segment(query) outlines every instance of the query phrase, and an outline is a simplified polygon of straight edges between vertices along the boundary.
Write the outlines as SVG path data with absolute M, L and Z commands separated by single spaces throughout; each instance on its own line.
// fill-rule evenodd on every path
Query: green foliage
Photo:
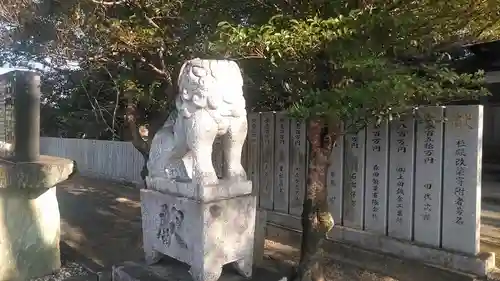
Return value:
M 249 12 L 258 6 L 251 1 L 236 4 L 229 0 L 207 1 L 153 0 L 137 0 L 119 1 L 115 4 L 111 1 L 89 0 L 45 0 L 39 1 L 19 0 L 0 3 L 0 29 L 3 51 L 0 55 L 0 65 L 8 63 L 14 66 L 25 66 L 27 62 L 38 63 L 53 71 L 46 74 L 45 80 L 59 81 L 45 90 L 45 95 L 52 99 L 54 93 L 66 87 L 71 87 L 57 102 L 47 105 L 47 109 L 64 116 L 64 122 L 44 122 L 48 124 L 63 124 L 60 130 L 66 132 L 73 127 L 79 127 L 81 132 L 72 135 L 102 136 L 122 135 L 123 116 L 130 96 L 137 107 L 137 125 L 149 125 L 171 108 L 173 97 L 176 93 L 176 80 L 179 69 L 184 60 L 198 56 L 205 57 L 208 39 L 213 35 L 219 21 L 237 21 L 241 18 L 248 18 Z M 80 66 L 73 76 L 78 76 L 77 81 L 69 81 L 66 85 L 58 78 L 65 75 L 68 60 Z M 74 118 L 75 112 L 81 112 L 81 118 Z M 89 128 L 95 128 L 95 132 L 89 132 Z M 89 122 L 84 127 L 82 122 Z M 46 131 L 59 132 L 51 129 Z
M 287 72 L 287 83 L 293 93 L 292 101 L 288 107 L 291 114 L 299 118 L 321 117 L 330 120 L 347 120 L 363 124 L 372 119 L 391 118 L 409 112 L 417 105 L 437 105 L 462 100 L 474 100 L 488 92 L 483 88 L 483 73 L 458 73 L 454 70 L 453 61 L 446 52 L 446 47 L 458 40 L 478 39 L 493 35 L 498 22 L 485 24 L 483 18 L 500 17 L 492 12 L 488 3 L 471 4 L 465 1 L 449 1 L 445 3 L 429 1 L 375 1 L 364 6 L 350 5 L 345 1 L 335 1 L 329 4 L 335 6 L 325 12 L 303 12 L 299 17 L 278 15 L 271 17 L 269 21 L 261 24 L 232 24 L 225 22 L 220 23 L 218 33 L 221 39 L 212 45 L 214 51 L 240 59 L 259 59 L 271 62 L 275 72 Z M 470 18 L 463 18 L 466 13 Z
M 3 48 L 0 62 L 18 66 L 27 61 L 39 63 L 54 70 L 45 77 L 53 89 L 44 91 L 48 99 L 54 101 L 47 108 L 56 110 L 66 131 L 78 127 L 87 135 L 122 135 L 123 116 L 130 96 L 137 107 L 139 125 L 151 123 L 172 106 L 172 96 L 176 94 L 176 77 L 182 61 L 195 57 L 230 57 L 238 60 L 244 72 L 245 90 L 250 110 L 280 110 L 287 107 L 293 115 L 304 118 L 319 116 L 344 120 L 356 118 L 362 121 L 373 116 L 385 118 L 403 112 L 417 104 L 439 104 L 456 100 L 473 99 L 485 92 L 481 88 L 481 74 L 457 74 L 454 70 L 454 58 L 449 59 L 445 53 L 449 45 L 497 38 L 500 25 L 500 16 L 497 12 L 500 0 L 471 2 L 467 0 L 441 1 L 378 0 L 374 1 L 246 1 L 218 0 L 210 1 L 150 0 L 107 1 L 93 0 L 17 0 L 0 3 L 0 36 Z M 77 63 L 79 68 L 66 83 L 64 79 L 68 60 Z M 100 132 L 91 133 L 92 123 Z M 90 124 L 82 129 L 84 121 Z

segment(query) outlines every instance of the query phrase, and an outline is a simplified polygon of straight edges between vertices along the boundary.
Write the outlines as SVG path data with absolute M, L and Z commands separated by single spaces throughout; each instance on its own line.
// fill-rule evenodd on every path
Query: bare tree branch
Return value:
M 107 110 L 103 109 L 99 104 L 96 98 L 95 97 L 93 98 L 95 102 L 96 103 L 93 102 L 91 97 L 86 87 L 83 83 L 84 82 L 80 82 L 81 85 L 93 110 L 92 110 L 95 116 L 97 122 L 99 122 L 99 116 L 102 121 L 107 128 L 111 130 L 114 139 L 119 137 L 116 133 L 114 129 L 115 118 L 114 120 L 113 118 L 113 127 L 110 126 L 106 120 L 102 112 L 103 110 L 107 112 Z M 100 92 L 100 88 L 99 91 L 97 92 Z
M 113 82 L 116 93 L 115 104 L 112 117 L 112 127 L 113 133 L 115 130 L 116 116 L 119 105 L 120 93 L 120 89 L 117 84 L 108 68 L 105 68 L 106 71 L 108 75 Z M 114 140 L 114 136 L 113 134 L 113 138 Z
M 96 4 L 108 6 L 119 5 L 123 4 L 127 2 L 127 0 L 111 1 L 103 1 L 91 0 L 92 2 Z
M 148 65 L 153 71 L 162 76 L 171 84 L 172 84 L 172 79 L 171 74 L 166 71 L 162 70 L 146 60 L 144 57 L 140 57 L 141 62 L 142 62 Z

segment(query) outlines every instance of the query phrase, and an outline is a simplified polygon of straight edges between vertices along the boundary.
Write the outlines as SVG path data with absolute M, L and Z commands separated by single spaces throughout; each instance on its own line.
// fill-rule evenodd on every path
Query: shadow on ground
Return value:
M 79 176 L 75 177 L 59 185 L 57 191 L 61 217 L 61 247 L 65 255 L 74 256 L 80 260 L 84 260 L 86 265 L 96 268 L 103 267 L 108 268 L 115 264 L 128 260 L 136 260 L 143 256 L 142 247 L 142 233 L 141 228 L 139 190 L 135 187 L 128 186 L 115 183 L 84 178 Z
M 500 182 L 494 181 L 490 181 L 486 182 L 483 182 L 482 189 L 482 202 L 481 225 L 481 251 L 486 252 L 495 252 L 496 256 L 496 263 L 497 267 L 500 266 Z
M 62 225 L 61 250 L 66 259 L 81 263 L 94 272 L 110 269 L 112 265 L 121 264 L 126 261 L 139 261 L 143 260 L 141 223 L 140 212 L 140 197 L 138 188 L 105 181 L 75 176 L 75 177 L 58 186 L 57 192 L 59 201 Z M 270 280 L 277 276 L 283 276 L 290 272 L 292 266 L 298 260 L 298 249 L 270 241 L 266 241 L 266 256 L 263 267 L 268 270 L 258 272 L 253 280 Z M 340 264 L 330 259 L 322 260 L 327 271 L 327 280 L 346 281 L 398 281 L 395 279 L 344 264 Z M 266 274 L 265 278 L 261 276 L 261 272 L 274 272 L 274 274 Z

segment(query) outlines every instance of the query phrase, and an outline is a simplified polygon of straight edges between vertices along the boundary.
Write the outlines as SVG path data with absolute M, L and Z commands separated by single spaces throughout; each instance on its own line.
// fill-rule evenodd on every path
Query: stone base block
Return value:
M 243 195 L 247 195 L 252 193 L 252 181 L 237 181 L 225 179 L 220 180 L 218 185 L 203 186 L 189 181 L 183 182 L 173 181 L 165 178 L 157 177 L 146 177 L 146 180 L 148 188 L 154 190 L 164 193 L 173 194 L 197 200 L 208 201 L 226 198 L 230 198 Z
M 224 265 L 231 264 L 242 275 L 248 277 L 252 276 L 253 255 L 256 215 L 256 195 L 245 195 L 232 198 L 209 201 L 203 201 L 142 189 L 141 194 L 141 199 L 143 230 L 143 241 L 147 264 L 155 264 L 164 254 L 190 266 L 190 272 L 195 281 L 215 281 L 219 279 Z
M 0 189 L 0 281 L 25 281 L 31 278 L 48 275 L 59 269 L 61 265 L 59 245 L 60 235 L 60 217 L 55 186 L 34 198 L 28 198 L 22 190 L 10 189 Z
M 365 252 L 370 252 L 396 256 L 399 258 L 419 263 L 429 265 L 435 267 L 481 277 L 485 277 L 491 270 L 495 268 L 495 253 L 480 253 L 474 256 L 448 251 L 444 249 L 430 247 L 423 245 L 401 240 L 364 231 L 339 226 L 335 226 L 329 234 L 328 237 L 331 242 L 340 243 L 347 245 L 352 245 L 351 249 L 361 249 Z M 301 223 L 300 218 L 286 214 L 282 214 L 274 212 L 267 212 L 267 219 L 269 223 L 284 229 L 296 230 L 301 229 Z M 327 250 L 329 243 L 325 243 L 325 250 L 328 252 L 337 253 L 338 249 Z M 359 257 L 366 257 L 368 254 L 360 254 Z M 268 230 L 266 238 L 270 238 Z M 288 231 L 294 233 L 297 231 Z M 356 259 L 361 260 L 361 258 Z
M 256 218 L 254 242 L 253 257 L 253 261 L 254 267 L 262 264 L 264 256 L 265 248 L 266 231 L 267 221 L 267 211 L 261 208 L 257 209 Z

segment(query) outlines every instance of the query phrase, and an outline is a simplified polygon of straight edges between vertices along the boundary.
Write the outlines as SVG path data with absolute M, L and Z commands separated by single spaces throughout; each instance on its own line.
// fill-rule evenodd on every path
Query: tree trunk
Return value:
M 145 179 L 148 174 L 147 164 L 149 157 L 149 153 L 151 145 L 152 140 L 157 131 L 162 127 L 168 116 L 167 112 L 161 112 L 154 120 L 150 120 L 150 125 L 148 129 L 148 140 L 146 141 L 144 140 L 139 132 L 139 124 L 137 124 L 137 118 L 138 114 L 137 106 L 133 99 L 133 93 L 127 93 L 126 95 L 127 99 L 126 118 L 125 118 L 129 132 L 130 132 L 133 146 L 140 152 L 144 159 L 144 164 L 140 174 L 143 181 L 144 187 L 147 187 Z M 169 91 L 170 96 L 166 96 L 168 97 L 172 96 L 171 91 Z
M 326 237 L 326 235 L 333 227 L 333 219 L 328 209 L 327 192 L 326 184 L 327 176 L 327 171 L 330 164 L 330 155 L 339 131 L 339 127 L 335 124 L 327 124 L 321 119 L 315 119 L 308 122 L 308 141 L 310 145 L 307 184 L 303 206 L 302 221 L 302 226 L 303 230 L 302 234 L 301 253 L 300 263 L 295 272 L 291 276 L 290 280 L 295 281 L 321 281 L 325 280 L 322 267 L 319 263 L 322 255 L 321 246 Z
M 146 187 L 145 179 L 148 173 L 147 168 L 147 163 L 149 156 L 149 150 L 150 146 L 141 136 L 139 132 L 139 127 L 137 123 L 137 107 L 131 98 L 129 96 L 126 111 L 126 118 L 127 126 L 132 138 L 132 143 L 135 148 L 140 152 L 144 159 L 144 164 L 140 174 L 143 181 L 144 187 Z

